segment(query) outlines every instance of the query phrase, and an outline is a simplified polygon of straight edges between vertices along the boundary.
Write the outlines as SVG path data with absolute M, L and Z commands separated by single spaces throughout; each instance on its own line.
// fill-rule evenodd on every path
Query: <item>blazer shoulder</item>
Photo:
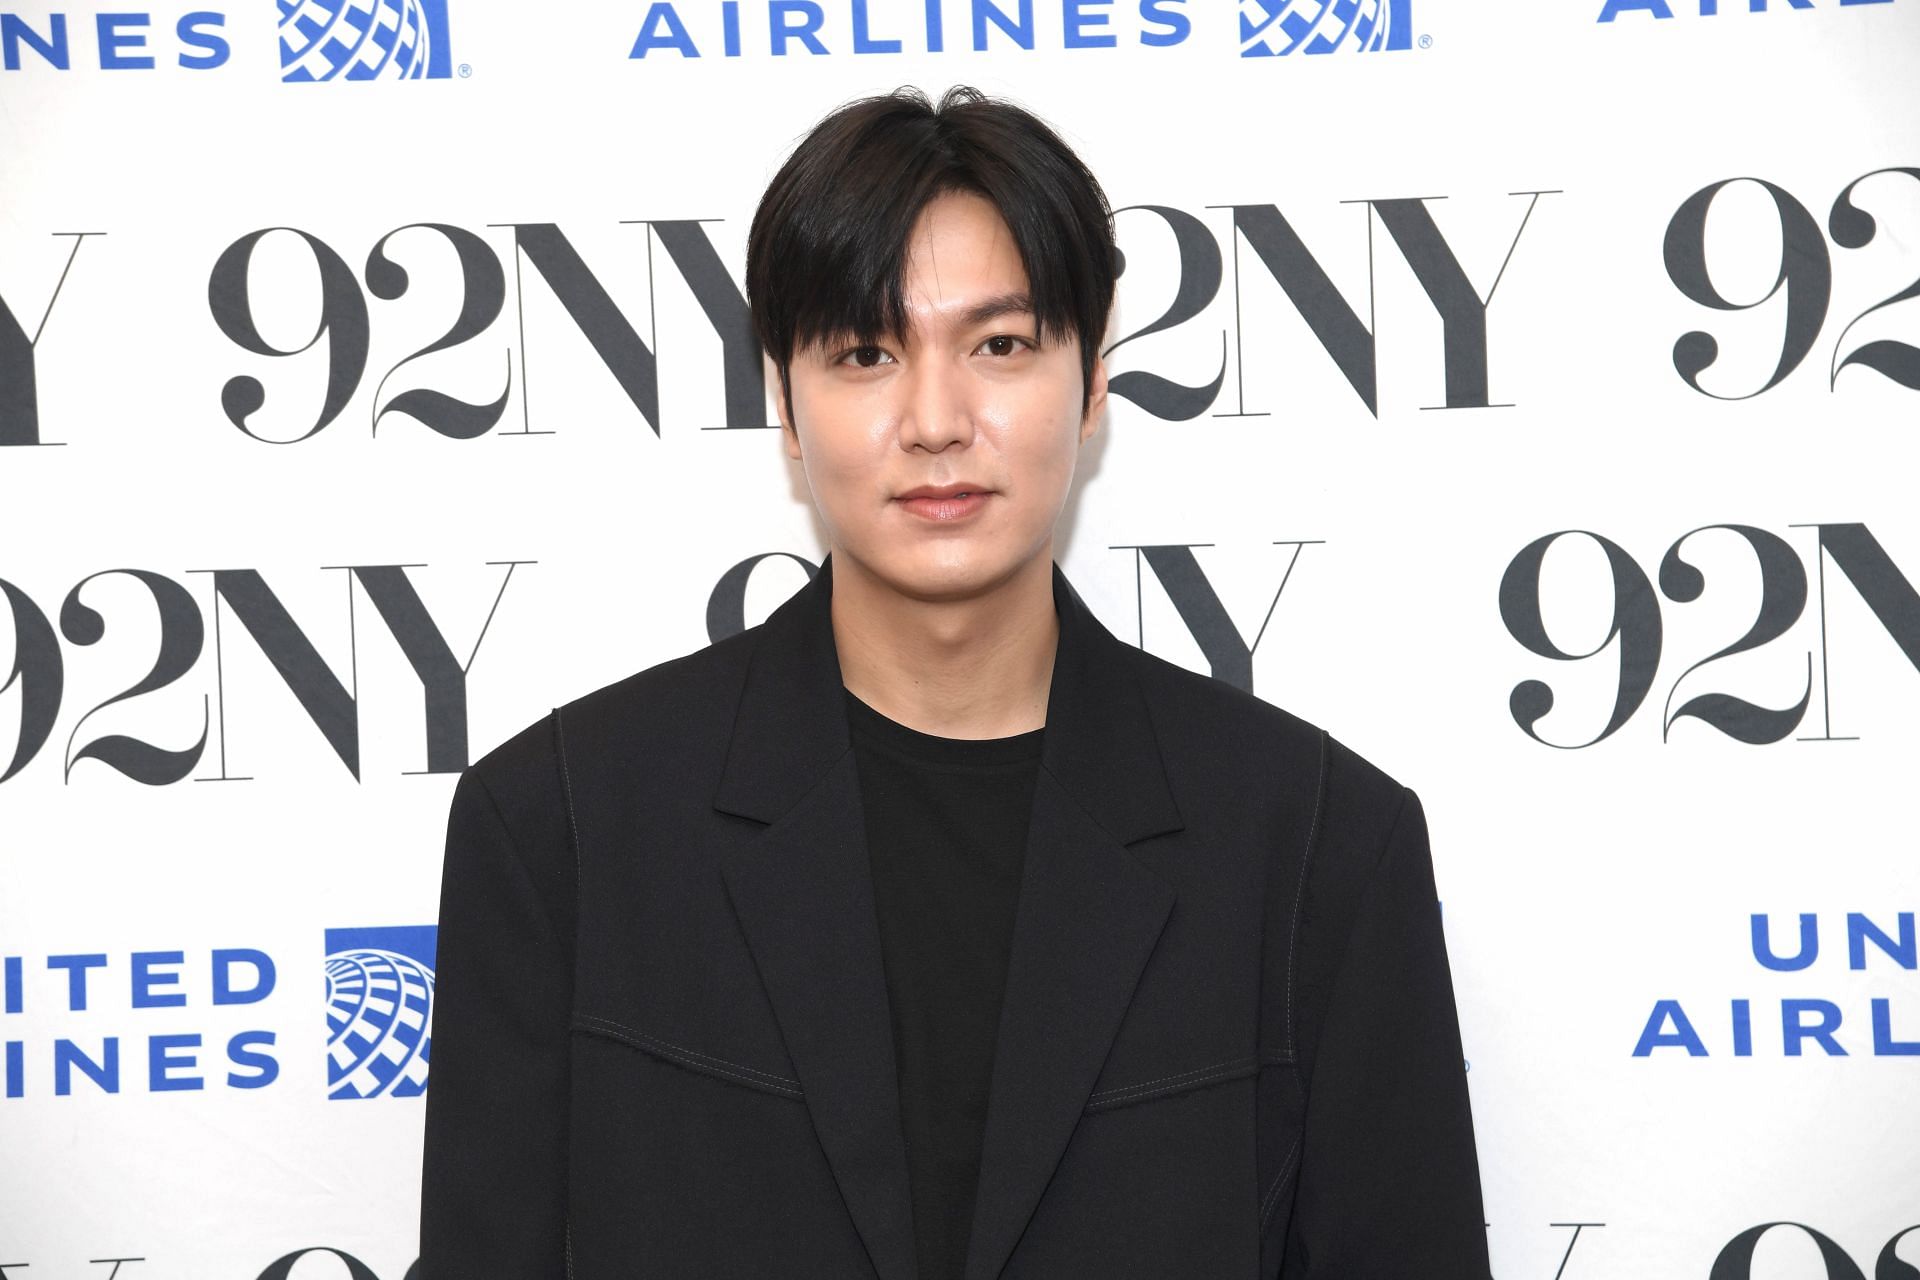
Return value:
M 1272 1005 L 1274 1039 L 1310 1072 L 1328 1014 L 1328 1000 L 1367 892 L 1396 839 L 1417 842 L 1419 858 L 1425 858 L 1425 820 L 1414 792 L 1374 761 L 1318 725 L 1239 687 L 1136 650 L 1165 764 L 1184 793 L 1228 804 L 1260 803 L 1271 817 L 1272 844 L 1264 907 L 1269 952 L 1286 976 L 1272 987 L 1287 994 Z M 1420 867 L 1410 854 L 1396 865 L 1418 880 Z
M 1321 752 L 1322 727 L 1223 679 L 1194 671 L 1119 640 L 1131 653 L 1153 713 L 1156 734 L 1182 742 L 1219 744 L 1230 748 L 1235 756 L 1263 768 L 1278 767 L 1290 770 L 1315 766 Z
M 686 749 L 685 736 L 703 734 L 723 737 L 729 732 L 751 654 L 765 627 L 764 621 L 678 657 L 667 659 L 562 704 L 555 713 L 562 723 L 567 746 L 588 755 Z
M 1128 644 L 1154 714 L 1156 733 L 1209 754 L 1230 754 L 1234 760 L 1268 774 L 1325 773 L 1329 787 L 1342 807 L 1397 807 L 1402 786 L 1398 780 L 1322 726 L 1225 680 L 1192 670 Z
M 1188 669 L 1128 644 L 1135 656 L 1168 767 L 1193 779 L 1234 779 L 1230 794 L 1269 796 L 1312 814 L 1308 858 L 1355 860 L 1359 866 L 1315 868 L 1339 875 L 1365 874 L 1371 867 L 1370 857 L 1381 850 L 1411 790 L 1384 768 L 1318 724 L 1224 680 Z
M 573 698 L 526 725 L 475 760 L 468 768 L 492 793 L 511 829 L 520 816 L 527 826 L 551 825 L 556 810 L 571 806 L 575 771 L 591 761 L 624 761 L 683 752 L 691 745 L 683 738 L 704 733 L 725 738 L 743 680 L 747 659 L 762 624 L 683 655 L 662 661 Z

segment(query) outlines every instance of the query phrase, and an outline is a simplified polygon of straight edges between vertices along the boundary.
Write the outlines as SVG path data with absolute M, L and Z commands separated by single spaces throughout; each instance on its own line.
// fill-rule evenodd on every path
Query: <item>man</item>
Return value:
M 746 284 L 758 334 L 778 374 L 782 440 L 809 484 L 830 544 L 815 578 L 757 627 L 569 702 L 472 765 L 456 788 L 448 830 L 422 1208 L 422 1280 L 493 1276 L 1194 1278 L 1486 1280 L 1488 1267 L 1470 1110 L 1422 808 L 1414 794 L 1322 731 L 1255 697 L 1122 644 L 1090 613 L 1053 561 L 1053 528 L 1108 388 L 1100 350 L 1117 264 L 1105 195 L 1063 142 L 1027 112 L 957 89 L 936 106 L 905 90 L 843 107 L 809 134 L 770 184 L 750 231 Z

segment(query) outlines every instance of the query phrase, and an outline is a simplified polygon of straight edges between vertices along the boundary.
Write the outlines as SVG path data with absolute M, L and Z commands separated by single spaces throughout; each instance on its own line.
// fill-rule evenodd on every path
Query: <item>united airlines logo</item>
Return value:
M 1296 53 L 1312 55 L 1339 51 L 1368 52 L 1412 48 L 1410 0 L 1241 0 L 1239 11 L 1241 53 L 1243 57 L 1281 56 Z
M 411 1097 L 425 1093 L 430 1059 L 431 1022 L 437 930 L 436 926 L 327 929 L 326 992 L 328 1023 L 328 1089 L 330 1099 L 358 1099 L 378 1096 Z
M 304 82 L 341 79 L 348 80 L 446 78 L 450 73 L 446 0 L 278 0 L 280 57 L 283 82 Z

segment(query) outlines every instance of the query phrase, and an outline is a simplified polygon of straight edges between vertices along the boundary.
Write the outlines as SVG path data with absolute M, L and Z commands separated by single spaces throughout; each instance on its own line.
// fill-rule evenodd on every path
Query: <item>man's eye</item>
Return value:
M 876 346 L 860 346 L 852 349 L 843 356 L 843 360 L 851 359 L 852 363 L 860 367 L 873 367 L 881 363 L 883 358 L 890 359 L 886 352 Z
M 978 349 L 990 355 L 1003 357 L 1016 354 L 1030 344 L 1024 339 L 1015 335 L 1003 334 L 991 337 L 985 340 Z

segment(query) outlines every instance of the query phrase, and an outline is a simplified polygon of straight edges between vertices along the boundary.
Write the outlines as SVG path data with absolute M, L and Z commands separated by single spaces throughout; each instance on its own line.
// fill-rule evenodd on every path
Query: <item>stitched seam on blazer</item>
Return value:
M 702 1059 L 729 1067 L 741 1072 L 797 1088 L 800 1082 L 791 1078 L 765 1072 L 668 1042 L 611 1019 L 589 1014 L 577 1015 L 577 1021 L 600 1024 L 619 1030 L 637 1039 L 662 1046 L 694 1058 Z
M 1141 1089 L 1149 1088 L 1163 1083 L 1180 1080 L 1189 1076 L 1198 1075 L 1223 1068 L 1250 1064 L 1253 1060 L 1245 1057 L 1204 1066 L 1128 1086 L 1116 1087 L 1094 1093 L 1091 1097 L 1098 1098 L 1126 1093 Z
M 675 1060 L 688 1067 L 729 1077 L 749 1085 L 793 1097 L 801 1096 L 800 1081 L 765 1072 L 668 1042 L 613 1020 L 586 1014 L 577 1014 L 574 1021 L 576 1027 L 584 1031 L 600 1033 Z
M 1414 794 L 1411 788 L 1402 785 L 1400 801 L 1381 849 L 1369 871 L 1355 909 L 1355 920 L 1350 923 L 1328 983 L 1329 992 L 1336 989 L 1354 951 L 1358 919 L 1365 911 L 1368 901 L 1375 893 L 1393 850 L 1394 840 Z
M 559 760 L 572 840 L 575 869 L 576 922 L 578 917 L 578 901 L 580 890 L 580 839 L 569 768 L 565 748 L 561 709 L 557 707 L 553 711 L 557 754 Z
M 1273 1210 L 1277 1205 L 1279 1192 L 1284 1185 L 1291 1170 L 1294 1157 L 1299 1149 L 1302 1135 L 1297 1135 L 1292 1146 L 1285 1157 L 1271 1187 L 1262 1201 L 1260 1220 L 1260 1230 L 1264 1233 Z
M 1096 1110 L 1126 1102 L 1140 1101 L 1152 1096 L 1168 1094 L 1204 1084 L 1253 1074 L 1258 1068 L 1257 1058 L 1248 1057 L 1211 1065 L 1136 1085 L 1108 1089 L 1092 1094 L 1086 1109 Z
M 541 920 L 545 924 L 547 935 L 559 945 L 565 942 L 555 917 L 544 896 L 538 892 L 538 882 L 520 852 L 520 845 L 499 806 L 497 799 L 483 777 L 476 772 L 471 772 L 471 777 L 493 814 L 497 825 L 505 837 L 513 859 L 527 885 L 532 889 Z
M 1299 913 L 1308 871 L 1320 826 L 1320 820 L 1328 788 L 1329 754 L 1329 732 L 1322 728 L 1319 776 L 1314 810 L 1297 883 L 1289 937 L 1286 1002 L 1286 1056 L 1291 1062 L 1297 1050 L 1295 1030 L 1294 986 L 1296 966 L 1295 959 L 1299 925 Z
M 556 706 L 553 710 L 555 743 L 568 814 L 575 874 L 574 881 L 574 920 L 576 940 L 579 926 L 581 883 L 581 863 L 580 840 L 569 767 L 564 742 L 563 720 L 561 709 Z M 571 1241 L 571 1217 L 570 1208 L 564 1224 L 564 1261 L 568 1280 L 572 1280 L 574 1274 L 573 1253 Z M 568 1170 L 572 1165 L 569 1135 Z M 573 947 L 577 967 L 577 939 Z M 577 974 L 569 976 L 577 981 Z

